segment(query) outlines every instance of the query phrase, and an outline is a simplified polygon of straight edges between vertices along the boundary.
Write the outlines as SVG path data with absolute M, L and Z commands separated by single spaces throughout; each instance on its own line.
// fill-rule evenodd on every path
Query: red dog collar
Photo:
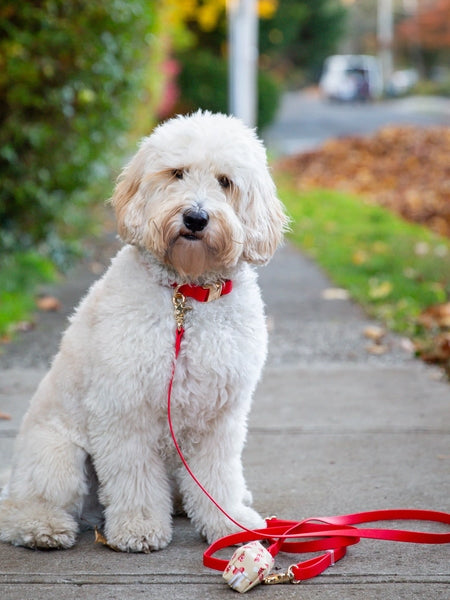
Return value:
M 176 291 L 186 297 L 190 297 L 200 302 L 210 302 L 230 293 L 233 287 L 231 280 L 226 280 L 223 282 L 218 282 L 210 285 L 204 286 L 185 284 L 179 286 L 173 283 L 172 287 L 176 288 Z

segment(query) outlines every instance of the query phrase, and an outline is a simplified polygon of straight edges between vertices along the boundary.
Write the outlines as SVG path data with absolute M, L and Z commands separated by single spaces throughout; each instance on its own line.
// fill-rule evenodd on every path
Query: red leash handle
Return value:
M 450 543 L 450 532 L 429 532 L 399 529 L 371 528 L 359 528 L 354 525 L 365 523 L 390 520 L 404 520 L 429 521 L 450 525 L 450 513 L 426 510 L 406 509 L 392 509 L 365 512 L 338 516 L 313 518 L 298 522 L 273 518 L 267 519 L 267 528 L 256 530 L 252 534 L 248 532 L 237 533 L 222 538 L 213 543 L 204 553 L 203 565 L 221 571 L 227 567 L 227 561 L 212 556 L 219 550 L 235 544 L 257 540 L 267 540 L 270 544 L 268 551 L 274 556 L 281 551 L 291 553 L 305 553 L 326 550 L 325 554 L 293 565 L 289 568 L 294 582 L 308 579 L 316 576 L 345 556 L 347 547 L 359 542 L 362 538 L 414 543 L 439 544 Z M 308 541 L 300 541 L 306 537 Z M 294 539 L 298 541 L 286 541 Z

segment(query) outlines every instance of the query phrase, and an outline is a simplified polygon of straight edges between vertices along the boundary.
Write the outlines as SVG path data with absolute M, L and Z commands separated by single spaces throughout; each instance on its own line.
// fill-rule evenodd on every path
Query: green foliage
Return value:
M 202 28 L 198 21 L 193 19 L 187 21 L 186 28 L 190 35 L 190 41 L 188 46 L 177 52 L 177 58 L 181 67 L 178 83 L 180 94 L 180 98 L 174 112 L 187 112 L 200 108 L 227 113 L 229 109 L 228 102 L 227 31 L 226 12 L 218 13 L 218 20 L 212 28 Z M 278 107 L 281 93 L 281 88 L 274 76 L 267 70 L 261 66 L 258 72 L 257 126 L 261 129 L 271 123 Z
M 178 80 L 181 92 L 181 100 L 177 108 L 177 112 L 189 112 L 200 108 L 217 112 L 228 113 L 227 83 L 228 77 L 228 69 L 226 60 L 205 49 L 197 49 L 196 51 L 183 54 L 178 57 L 182 64 L 182 68 Z M 272 121 L 278 106 L 280 94 L 279 87 L 271 76 L 261 71 L 258 76 L 258 113 L 257 117 L 258 127 L 262 128 Z
M 10 334 L 11 324 L 27 319 L 35 307 L 34 292 L 36 285 L 45 281 L 53 281 L 56 277 L 56 270 L 52 262 L 32 251 L 18 252 L 14 254 L 4 254 L 0 259 L 0 337 Z
M 431 305 L 445 302 L 450 295 L 450 241 L 419 225 L 406 222 L 384 208 L 366 203 L 361 198 L 330 190 L 312 190 L 305 192 L 296 192 L 285 182 L 280 185 L 280 194 L 293 218 L 292 238 L 326 270 L 335 283 L 343 287 L 374 316 L 381 319 L 392 329 L 411 335 L 418 333 L 417 318 L 420 312 Z
M 260 69 L 258 76 L 258 126 L 261 131 L 266 126 L 272 123 L 274 119 L 280 102 L 281 92 L 281 87 L 270 73 Z
M 345 30 L 347 11 L 339 0 L 314 0 L 314 2 L 307 0 L 279 0 L 279 6 L 272 19 L 260 21 L 260 45 L 261 53 L 267 56 L 274 67 L 283 64 L 285 69 L 300 69 L 306 73 L 310 79 L 316 78 L 320 73 L 321 67 L 325 58 L 336 51 L 336 47 Z
M 267 54 L 279 56 L 284 56 L 286 52 L 296 41 L 300 28 L 302 28 L 308 17 L 310 10 L 307 2 L 291 0 L 279 0 L 278 6 L 276 11 L 271 19 L 265 19 L 260 21 L 259 32 L 259 45 L 261 54 Z
M 198 108 L 206 109 L 216 112 L 227 112 L 227 61 L 205 49 L 199 49 L 194 52 L 183 53 L 178 57 L 183 64 L 178 79 L 181 95 L 181 101 L 176 111 L 189 112 Z
M 416 84 L 411 91 L 412 94 L 425 95 L 437 95 L 446 97 L 450 97 L 450 78 L 449 78 L 438 81 L 428 80 L 423 80 Z
M 154 27 L 155 13 L 154 3 L 143 0 L 37 0 L 33 2 L 15 2 L 5 0 L 0 9 L 0 178 L 2 182 L 0 194 L 0 253 L 30 248 L 44 241 L 50 249 L 62 245 L 56 241 L 61 225 L 68 234 L 74 203 L 79 201 L 78 191 L 86 188 L 90 181 L 105 175 L 105 150 L 120 150 L 120 135 L 128 126 L 127 117 L 135 99 L 139 97 L 143 69 L 148 58 L 150 35 Z

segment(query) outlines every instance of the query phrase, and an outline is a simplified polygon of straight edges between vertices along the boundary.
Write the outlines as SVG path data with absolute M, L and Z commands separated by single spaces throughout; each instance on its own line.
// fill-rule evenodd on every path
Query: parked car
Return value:
M 323 72 L 319 84 L 320 88 L 325 97 L 331 100 L 346 101 L 362 101 L 375 99 L 382 94 L 382 81 L 380 65 L 376 57 L 365 55 L 334 55 L 327 58 L 324 64 Z

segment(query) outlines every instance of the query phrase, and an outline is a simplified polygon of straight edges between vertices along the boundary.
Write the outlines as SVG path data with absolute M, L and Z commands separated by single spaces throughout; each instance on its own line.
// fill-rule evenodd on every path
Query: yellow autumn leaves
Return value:
M 239 0 L 167 0 L 166 7 L 166 13 L 168 21 L 173 24 L 192 21 L 197 22 L 200 28 L 204 31 L 210 31 L 214 30 L 218 23 L 220 18 L 225 11 L 228 5 Z M 257 4 L 259 17 L 265 19 L 271 18 L 277 9 L 278 4 L 278 0 L 258 0 Z
M 359 248 L 354 251 L 352 256 L 352 260 L 353 264 L 357 265 L 361 265 L 365 263 L 370 259 L 371 253 L 376 254 L 384 254 L 390 251 L 389 245 L 384 242 L 380 240 L 376 240 L 378 241 L 373 242 L 370 249 L 370 252 L 366 249 Z
M 377 241 L 373 242 L 370 249 L 360 248 L 355 249 L 351 257 L 352 263 L 356 266 L 364 265 L 371 259 L 372 254 L 385 254 L 389 252 L 390 248 L 386 243 L 378 239 Z M 368 294 L 371 299 L 376 300 L 382 299 L 388 297 L 391 293 L 393 289 L 393 284 L 389 281 L 381 279 L 377 277 L 373 277 L 368 280 L 369 289 L 368 290 Z

